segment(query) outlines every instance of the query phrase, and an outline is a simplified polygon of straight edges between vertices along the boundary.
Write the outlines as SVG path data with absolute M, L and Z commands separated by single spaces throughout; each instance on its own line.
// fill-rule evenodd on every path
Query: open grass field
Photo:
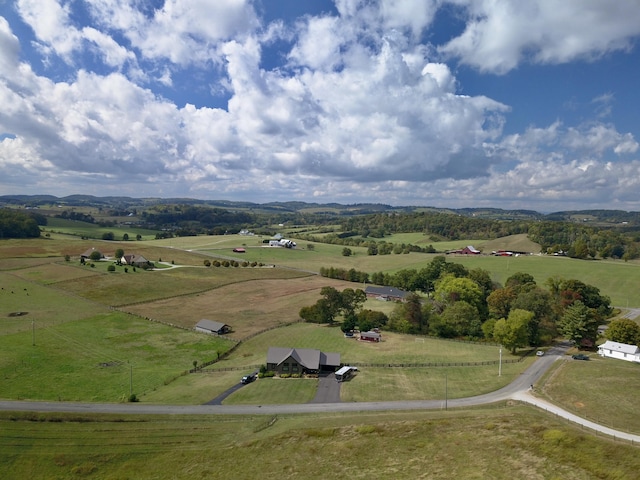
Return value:
M 417 342 L 415 337 L 391 332 L 383 332 L 383 341 L 378 343 L 366 342 L 345 338 L 338 326 L 319 325 L 300 322 L 286 327 L 271 330 L 243 342 L 234 352 L 233 356 L 211 367 L 212 369 L 233 366 L 253 365 L 265 363 L 266 353 L 270 346 L 308 348 L 315 348 L 323 351 L 340 353 L 344 364 L 356 363 L 367 364 L 387 363 L 470 362 L 494 361 L 499 359 L 499 348 L 494 345 L 486 345 L 427 338 Z M 503 351 L 503 359 L 519 359 Z
M 188 237 L 170 240 L 177 242 L 176 247 L 209 254 L 233 257 L 232 248 L 246 243 L 246 254 L 235 254 L 235 258 L 318 272 L 320 268 L 333 266 L 348 269 L 352 268 L 370 273 L 382 271 L 389 272 L 412 268 L 419 269 L 425 267 L 436 255 L 415 253 L 370 256 L 366 254 L 366 249 L 350 247 L 356 254 L 347 258 L 341 255 L 343 246 L 337 245 L 315 244 L 313 250 L 307 250 L 305 242 L 299 243 L 299 248 L 294 250 L 289 249 L 262 247 L 260 238 L 228 235 L 218 239 L 214 237 Z M 461 263 L 470 269 L 479 267 L 488 271 L 494 281 L 503 285 L 507 278 L 517 272 L 530 273 L 541 286 L 548 278 L 556 276 L 568 279 L 577 279 L 598 287 L 602 293 L 610 297 L 614 305 L 622 307 L 640 307 L 640 294 L 636 287 L 640 282 L 640 263 L 615 260 L 581 260 L 543 255 L 509 257 L 448 255 L 447 261 Z M 471 244 L 481 248 L 481 242 L 462 241 L 433 244 L 440 251 Z M 492 243 L 492 249 L 517 245 L 524 241 L 520 236 L 511 236 L 502 244 L 497 240 Z M 162 240 L 163 244 L 169 245 L 169 240 Z
M 82 319 L 108 310 L 105 306 L 96 304 L 62 291 L 22 279 L 14 273 L 0 272 L 0 336 L 27 331 L 31 332 L 33 322 L 38 327 L 46 327 Z
M 155 238 L 157 231 L 134 227 L 121 226 L 109 227 L 101 227 L 95 224 L 84 222 L 52 217 L 49 217 L 47 225 L 43 228 L 44 232 L 53 233 L 60 233 L 69 235 L 82 236 L 90 238 L 101 239 L 103 234 L 108 233 L 113 233 L 115 238 L 119 240 L 123 238 L 123 235 L 127 234 L 131 240 L 135 240 L 137 235 L 141 235 L 143 240 L 150 240 Z
M 637 412 L 639 407 L 637 395 L 615 395 L 615 401 L 611 399 L 612 392 L 623 391 L 640 392 L 640 365 L 620 360 L 603 358 L 591 353 L 589 361 L 576 361 L 568 359 L 560 364 L 548 377 L 541 390 L 542 394 L 555 403 L 580 416 L 622 431 L 640 432 L 640 417 Z
M 105 302 L 110 305 L 124 305 L 208 291 L 221 286 L 258 279 L 291 279 L 307 276 L 310 274 L 293 270 L 266 268 L 230 268 L 218 268 L 188 267 L 149 271 L 145 271 L 139 268 L 134 273 L 130 267 L 129 273 L 123 273 L 123 267 L 119 267 L 117 272 L 105 272 L 95 275 L 56 283 L 57 288 L 96 302 Z
M 604 260 L 600 261 L 578 260 L 566 257 L 538 256 L 498 257 L 492 256 L 465 256 L 459 255 L 446 257 L 449 261 L 461 263 L 470 269 L 475 268 L 481 268 L 490 272 L 492 279 L 502 284 L 512 275 L 517 272 L 530 273 L 542 287 L 547 279 L 555 276 L 567 279 L 576 279 L 599 288 L 601 293 L 610 297 L 613 305 L 623 307 L 640 307 L 640 293 L 637 287 L 640 283 L 640 264 L 633 262 L 626 262 L 618 260 Z
M 176 297 L 134 305 L 126 306 L 126 311 L 142 316 L 192 329 L 199 319 L 206 318 L 228 323 L 232 329 L 228 336 L 240 340 L 269 328 L 294 322 L 299 319 L 298 312 L 302 307 L 315 303 L 320 297 L 319 293 L 322 287 L 330 285 L 340 290 L 352 286 L 348 283 L 284 269 L 267 269 L 267 273 L 278 273 L 282 278 L 275 275 L 268 279 L 264 274 L 261 278 L 244 280 L 236 279 L 234 283 L 186 297 Z M 233 275 L 222 276 L 220 280 L 232 280 L 246 269 L 233 269 Z M 249 272 L 261 272 L 249 268 Z M 211 269 L 219 272 L 226 269 Z
M 264 327 L 279 325 L 296 316 L 301 304 L 316 302 L 321 286 L 354 286 L 284 268 L 202 268 L 203 259 L 215 255 L 231 257 L 238 238 L 195 237 L 159 242 L 92 242 L 57 234 L 48 239 L 0 242 L 0 394 L 1 398 L 119 402 L 133 391 L 144 403 L 203 404 L 235 384 L 248 368 L 265 362 L 268 346 L 293 346 L 341 353 L 344 362 L 361 364 L 496 361 L 498 347 L 410 337 L 383 332 L 384 343 L 371 344 L 344 338 L 339 328 L 299 323 L 271 330 L 246 340 L 228 357 L 198 374 L 180 375 L 196 361 L 202 364 L 230 348 L 231 342 L 109 310 L 108 305 L 127 305 L 132 313 L 188 327 L 207 315 L 238 326 L 233 331 L 244 339 Z M 504 405 L 463 411 L 293 415 L 270 417 L 133 417 L 0 413 L 0 478 L 154 478 L 443 478 L 636 479 L 640 464 L 637 448 L 592 435 L 527 406 Z M 455 398 L 496 390 L 519 374 L 535 358 L 526 358 L 523 362 L 504 364 L 499 378 L 496 365 L 419 368 L 362 367 L 356 377 L 342 385 L 342 400 L 355 401 L 445 398 Z M 620 361 L 593 359 L 589 362 L 565 362 L 538 387 L 543 395 L 579 414 L 614 427 L 637 432 L 637 366 Z M 485 268 L 499 282 L 517 271 L 529 272 L 541 283 L 553 274 L 598 286 L 620 306 L 638 306 L 638 265 L 630 262 L 581 261 L 554 257 L 451 257 L 447 261 L 458 261 L 471 268 Z M 276 252 L 280 257 L 265 256 L 263 262 L 312 270 L 317 266 L 346 266 L 371 272 L 424 266 L 433 256 L 419 254 L 341 257 L 342 246 L 319 245 L 309 251 L 303 242 L 299 251 L 259 248 L 261 252 Z M 305 402 L 314 397 L 317 379 L 260 379 L 228 398 L 224 403 L 247 404 Z M 107 254 L 119 247 L 158 260 L 193 266 L 152 272 L 106 273 L 107 262 L 99 262 L 95 268 L 78 266 L 77 255 L 95 245 L 105 245 Z M 366 307 L 390 311 L 393 304 L 369 300 Z M 236 258 L 249 260 L 252 248 Z
M 510 480 L 514 478 L 581 480 L 635 480 L 640 469 L 640 458 L 635 447 L 593 436 L 530 407 L 514 405 L 497 409 L 478 409 L 469 411 L 294 415 L 274 417 L 256 416 L 195 417 L 181 416 L 161 417 L 61 415 L 0 413 L 0 477 L 9 480 L 29 478 L 88 479 L 243 479 L 266 478 L 293 479 L 363 478 L 370 479 L 405 479 L 426 478 L 435 480 L 466 479 Z
M 49 400 L 118 402 L 133 392 L 139 395 L 162 387 L 183 372 L 193 367 L 192 363 L 195 359 L 201 363 L 216 358 L 218 353 L 229 349 L 231 342 L 218 338 L 180 330 L 120 313 L 105 313 L 86 318 L 54 325 L 38 323 L 34 333 L 31 329 L 17 333 L 0 335 L 0 372 L 3 398 Z

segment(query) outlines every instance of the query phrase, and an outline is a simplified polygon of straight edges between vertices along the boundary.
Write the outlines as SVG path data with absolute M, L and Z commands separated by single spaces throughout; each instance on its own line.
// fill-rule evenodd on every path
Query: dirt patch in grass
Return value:
M 250 335 L 268 328 L 293 322 L 298 320 L 298 311 L 304 306 L 314 304 L 320 297 L 320 289 L 330 284 L 339 289 L 347 288 L 347 283 L 316 276 L 292 279 L 254 280 L 225 286 L 206 292 L 186 297 L 175 298 L 126 307 L 125 311 L 192 329 L 199 320 L 205 318 L 226 323 L 232 327 L 230 337 L 240 340 Z

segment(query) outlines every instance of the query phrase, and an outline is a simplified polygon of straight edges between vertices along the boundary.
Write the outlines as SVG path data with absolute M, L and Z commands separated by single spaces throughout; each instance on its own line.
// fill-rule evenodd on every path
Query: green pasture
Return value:
M 139 395 L 161 388 L 183 372 L 193 368 L 193 360 L 201 363 L 217 358 L 218 353 L 228 350 L 233 343 L 226 340 L 157 324 L 128 315 L 114 312 L 59 324 L 37 324 L 35 329 L 0 336 L 0 375 L 3 379 L 1 396 L 5 398 L 47 400 L 116 402 L 128 397 L 132 385 L 133 392 Z
M 515 380 L 532 362 L 534 358 L 529 358 L 521 363 L 502 363 L 501 373 L 498 364 L 493 365 L 460 367 L 460 366 L 410 368 L 377 368 L 365 367 L 359 368 L 357 375 L 341 385 L 341 400 L 349 402 L 380 401 L 389 401 L 399 398 L 410 400 L 441 400 L 467 397 L 494 391 L 505 386 Z
M 266 355 L 269 347 L 313 348 L 328 352 L 340 353 L 342 362 L 346 364 L 353 363 L 365 363 L 369 364 L 390 363 L 469 362 L 496 361 L 499 357 L 499 348 L 494 345 L 477 344 L 428 338 L 422 338 L 390 332 L 383 332 L 383 341 L 378 343 L 361 342 L 352 338 L 345 338 L 339 327 L 313 324 L 303 322 L 280 328 L 274 329 L 243 342 L 230 357 L 212 366 L 212 369 L 262 364 L 266 362 Z M 503 351 L 503 358 L 519 359 Z
M 138 267 L 135 272 L 129 266 L 129 273 L 124 273 L 124 267 L 117 267 L 117 272 L 106 272 L 107 262 L 98 262 L 105 271 L 98 275 L 59 282 L 55 286 L 60 289 L 95 302 L 102 302 L 109 305 L 124 305 L 155 300 L 206 291 L 225 285 L 257 279 L 272 278 L 295 278 L 304 274 L 291 270 L 242 267 L 210 267 L 189 267 L 158 270 L 144 270 Z M 85 265 L 84 269 L 91 269 Z
M 372 274 L 379 271 L 392 273 L 402 269 L 422 269 L 433 259 L 435 255 L 414 253 L 369 256 L 362 247 L 350 247 L 355 254 L 349 257 L 342 256 L 343 245 L 315 244 L 311 251 L 304 241 L 298 243 L 297 249 L 258 246 L 261 240 L 257 238 L 231 235 L 219 240 L 214 237 L 191 237 L 179 239 L 180 247 L 212 255 L 220 255 L 241 259 L 319 272 L 322 267 L 352 268 Z M 601 293 L 610 297 L 614 305 L 622 307 L 640 307 L 640 297 L 635 286 L 640 283 L 640 265 L 636 262 L 625 262 L 617 260 L 581 260 L 544 255 L 524 255 L 508 257 L 447 255 L 447 261 L 461 263 L 470 269 L 479 268 L 487 270 L 494 281 L 502 285 L 508 277 L 517 272 L 530 273 L 542 287 L 547 279 L 555 276 L 567 279 L 577 279 L 600 288 Z M 447 250 L 470 244 L 481 247 L 481 242 L 460 241 L 433 243 L 438 250 Z M 234 254 L 230 251 L 236 246 L 242 246 L 243 241 L 246 245 L 246 254 Z M 409 239 L 412 234 L 400 234 Z M 511 238 L 511 242 L 523 240 Z M 494 248 L 498 248 L 498 244 L 494 243 Z
M 96 224 L 53 217 L 48 217 L 46 226 L 41 227 L 43 234 L 50 233 L 58 233 L 96 239 L 101 239 L 104 233 L 114 233 L 114 240 L 121 240 L 126 233 L 130 240 L 135 240 L 137 235 L 141 235 L 143 240 L 149 240 L 154 239 L 158 231 L 130 226 L 124 226 L 102 227 Z
M 640 390 L 640 365 L 621 360 L 600 357 L 595 354 L 590 354 L 590 361 L 577 361 L 569 359 L 559 364 L 553 372 L 548 375 L 539 392 L 554 403 L 579 416 L 618 430 L 640 433 L 640 418 L 638 414 L 638 401 L 637 394 Z
M 637 287 L 640 283 L 640 264 L 618 260 L 581 260 L 562 257 L 535 255 L 512 257 L 478 256 L 469 256 L 455 255 L 446 257 L 448 261 L 460 263 L 469 269 L 478 268 L 487 270 L 490 274 L 492 279 L 502 285 L 512 275 L 517 272 L 529 273 L 535 278 L 537 283 L 546 289 L 544 282 L 551 277 L 558 277 L 566 279 L 576 279 L 599 288 L 601 293 L 610 297 L 613 305 L 621 307 L 640 307 L 640 294 Z
M 446 480 L 453 478 L 507 480 L 522 478 L 580 480 L 591 479 L 614 480 L 636 480 L 640 465 L 637 447 L 595 436 L 531 407 L 515 405 L 498 408 L 433 412 L 390 412 L 265 416 L 127 416 L 70 414 L 0 413 L 0 477 L 8 479 L 39 478 L 73 479 L 82 478 L 112 480 L 125 478 L 182 479 L 278 478 L 289 479 L 366 478 L 370 479 L 415 478 Z
M 15 334 L 19 332 L 29 332 L 30 336 L 35 323 L 35 328 L 49 327 L 85 318 L 108 310 L 104 306 L 99 305 L 57 289 L 48 288 L 33 281 L 27 281 L 12 273 L 0 272 L 0 337 Z

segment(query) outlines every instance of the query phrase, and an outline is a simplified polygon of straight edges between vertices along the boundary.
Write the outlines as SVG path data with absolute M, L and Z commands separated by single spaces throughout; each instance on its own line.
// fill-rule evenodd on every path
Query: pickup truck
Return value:
M 241 382 L 243 384 L 247 384 L 253 382 L 256 378 L 256 374 L 254 373 L 255 374 L 246 375 L 242 377 Z

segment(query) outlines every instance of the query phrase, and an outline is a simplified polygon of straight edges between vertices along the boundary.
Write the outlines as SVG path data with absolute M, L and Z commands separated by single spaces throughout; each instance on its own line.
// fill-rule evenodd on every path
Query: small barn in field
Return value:
M 472 255 L 477 255 L 481 254 L 481 251 L 477 250 L 475 247 L 471 246 L 467 246 L 461 249 L 446 251 L 447 254 L 453 254 Z
M 207 319 L 202 319 L 195 325 L 195 330 L 202 333 L 221 335 L 228 333 L 230 331 L 230 327 L 227 324 Z
M 360 333 L 360 340 L 364 341 L 375 342 L 380 342 L 381 340 L 381 334 L 377 332 L 371 331 L 367 331 L 369 332 L 364 332 Z
M 606 342 L 598 347 L 598 354 L 603 357 L 613 358 L 640 363 L 640 348 L 636 345 L 625 344 L 608 340 Z

